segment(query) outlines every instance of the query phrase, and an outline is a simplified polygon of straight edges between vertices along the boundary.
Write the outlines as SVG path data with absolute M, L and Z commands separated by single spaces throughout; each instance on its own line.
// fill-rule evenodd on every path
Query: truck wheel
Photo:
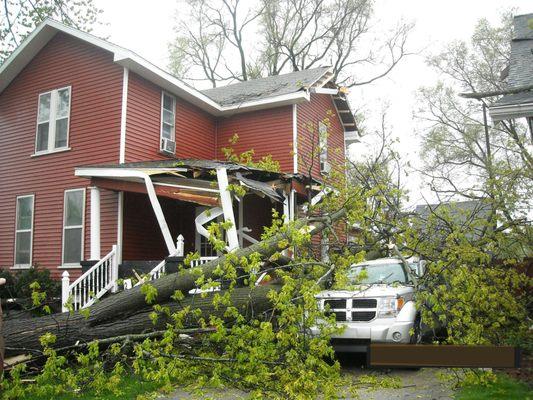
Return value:
M 421 319 L 418 315 L 415 319 L 413 327 L 414 331 L 414 332 L 410 339 L 410 343 L 413 344 L 418 344 L 422 343 Z

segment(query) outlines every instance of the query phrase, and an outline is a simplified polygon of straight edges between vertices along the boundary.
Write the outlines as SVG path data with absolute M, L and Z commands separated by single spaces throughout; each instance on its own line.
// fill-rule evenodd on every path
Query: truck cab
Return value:
M 340 333 L 332 336 L 332 344 L 336 351 L 351 352 L 366 351 L 366 345 L 373 342 L 388 343 L 416 343 L 420 341 L 420 319 L 415 304 L 415 288 L 416 278 L 408 264 L 402 259 L 392 257 L 363 262 L 351 266 L 347 273 L 348 282 L 346 289 L 324 290 L 316 296 L 320 308 L 329 314 L 333 314 L 338 324 L 344 326 L 344 330 Z

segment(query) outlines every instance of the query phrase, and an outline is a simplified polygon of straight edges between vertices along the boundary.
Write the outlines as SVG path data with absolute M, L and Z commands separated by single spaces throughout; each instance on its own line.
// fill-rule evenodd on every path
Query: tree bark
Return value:
M 111 296 L 92 306 L 88 318 L 78 312 L 57 314 L 38 318 L 4 321 L 4 333 L 7 356 L 31 352 L 40 352 L 41 348 L 39 338 L 44 334 L 50 332 L 56 336 L 55 349 L 74 345 L 77 341 L 84 342 L 123 335 L 144 333 L 164 329 L 168 321 L 161 315 L 155 324 L 149 318 L 154 309 L 146 303 L 145 296 L 141 291 L 142 285 Z M 222 317 L 226 307 L 215 308 L 212 303 L 213 293 L 203 298 L 199 295 L 192 296 L 188 295 L 180 302 L 171 301 L 171 297 L 178 290 L 185 294 L 194 287 L 198 275 L 190 270 L 184 270 L 177 273 L 167 275 L 149 283 L 157 289 L 157 296 L 154 303 L 169 307 L 172 313 L 189 305 L 193 308 L 199 308 L 206 319 L 211 315 Z M 231 302 L 241 312 L 251 316 L 255 313 L 263 312 L 271 307 L 267 294 L 272 289 L 280 290 L 278 286 L 270 285 L 263 287 L 235 289 L 232 293 Z M 232 255 L 238 258 L 247 257 L 254 253 L 258 253 L 265 259 L 290 246 L 290 233 L 281 232 L 268 239 L 245 248 L 234 251 Z M 346 208 L 325 217 L 313 218 L 303 218 L 296 221 L 293 229 L 301 229 L 307 227 L 310 235 L 315 235 L 346 215 Z M 213 277 L 216 268 L 228 260 L 226 255 L 200 266 L 199 271 L 207 277 Z M 194 327 L 197 321 L 188 320 L 186 327 Z
M 145 296 L 141 291 L 140 285 L 129 290 L 121 292 L 96 304 L 90 308 L 90 314 L 88 320 L 90 326 L 94 326 L 117 316 L 135 312 L 146 305 Z M 189 269 L 167 275 L 149 283 L 157 289 L 157 297 L 154 303 L 162 303 L 168 301 L 177 290 L 185 294 L 190 290 L 194 288 L 198 275 Z M 277 252 L 289 247 L 288 233 L 281 232 L 268 239 L 242 249 L 238 249 L 232 253 L 236 258 L 247 257 L 254 253 L 260 253 L 264 258 L 268 258 Z M 334 222 L 346 215 L 346 208 L 342 209 L 324 218 L 309 219 L 303 218 L 296 221 L 294 229 L 300 229 L 309 225 L 311 235 L 317 234 Z M 219 258 L 202 265 L 200 269 L 206 278 L 212 277 L 216 268 L 227 260 L 226 254 Z
M 137 310 L 126 317 L 120 317 L 90 327 L 88 320 L 79 314 L 72 315 L 68 313 L 64 313 L 41 317 L 21 320 L 4 321 L 4 332 L 6 340 L 6 355 L 10 356 L 28 353 L 40 353 L 42 348 L 38 339 L 46 333 L 53 333 L 57 339 L 53 348 L 61 348 L 71 346 L 79 342 L 85 342 L 119 336 L 144 333 L 162 330 L 166 328 L 166 324 L 173 322 L 161 314 L 154 325 L 150 318 L 153 308 L 146 305 L 141 309 Z M 252 288 L 236 288 L 231 295 L 231 303 L 242 315 L 251 318 L 260 314 L 272 308 L 267 294 L 272 290 L 278 291 L 280 287 L 276 285 L 269 285 Z M 211 316 L 224 317 L 226 306 L 215 307 L 212 303 L 214 292 L 204 297 L 200 295 L 188 296 L 179 302 L 175 301 L 161 304 L 168 307 L 171 313 L 179 311 L 188 306 L 192 309 L 200 309 L 202 318 L 207 319 Z M 185 327 L 198 327 L 198 319 L 189 318 L 185 322 Z

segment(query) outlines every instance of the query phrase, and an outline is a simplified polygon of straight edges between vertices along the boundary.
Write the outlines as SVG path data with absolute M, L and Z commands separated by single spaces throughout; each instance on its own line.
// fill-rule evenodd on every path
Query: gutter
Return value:
M 509 119 L 524 117 L 529 117 L 533 116 L 533 103 L 526 103 L 522 104 L 515 104 L 489 107 L 489 113 L 491 117 L 494 121 L 499 121 Z

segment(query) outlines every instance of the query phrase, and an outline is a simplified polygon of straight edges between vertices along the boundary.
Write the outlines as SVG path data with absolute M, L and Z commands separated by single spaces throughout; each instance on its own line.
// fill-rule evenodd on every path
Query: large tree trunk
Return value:
M 134 312 L 146 305 L 145 295 L 141 293 L 141 285 L 126 291 L 122 292 L 91 307 L 88 322 L 92 326 L 114 318 L 118 315 L 125 315 L 129 312 Z M 195 287 L 195 282 L 199 275 L 188 269 L 179 272 L 167 275 L 150 283 L 157 289 L 156 304 L 168 301 L 177 290 L 185 294 Z M 244 248 L 235 251 L 231 254 L 238 259 L 249 256 L 254 253 L 258 253 L 267 258 L 289 246 L 288 234 L 281 232 L 268 239 Z M 319 233 L 335 221 L 347 215 L 344 208 L 323 219 L 315 219 L 311 220 L 304 218 L 297 220 L 295 224 L 295 229 L 300 229 L 309 226 L 311 236 Z M 218 265 L 226 262 L 228 256 L 224 256 L 202 265 L 200 270 L 207 278 L 212 277 Z
M 74 345 L 77 341 L 81 342 L 164 329 L 166 321 L 161 317 L 155 325 L 151 321 L 149 316 L 153 309 L 146 303 L 145 296 L 141 291 L 141 285 L 130 290 L 124 291 L 104 299 L 91 307 L 88 319 L 78 312 L 72 314 L 66 313 L 52 315 L 39 318 L 4 321 L 4 335 L 6 342 L 6 353 L 12 355 L 40 350 L 39 337 L 48 332 L 56 335 L 57 341 L 54 347 L 59 348 Z M 207 277 L 212 277 L 218 265 L 230 260 L 226 255 L 201 266 L 196 273 L 191 270 L 184 270 L 150 282 L 157 290 L 157 296 L 154 303 L 168 306 L 173 312 L 188 305 L 202 309 L 202 316 L 216 315 L 222 316 L 225 308 L 216 309 L 212 304 L 212 294 L 204 298 L 198 295 L 185 297 L 181 302 L 171 302 L 171 297 L 177 291 L 187 294 L 194 286 L 199 274 L 203 274 Z M 268 286 L 253 289 L 245 288 L 236 289 L 232 294 L 232 303 L 243 312 L 262 312 L 271 307 L 266 294 L 275 286 Z M 260 253 L 265 260 L 289 246 L 290 241 L 289 234 L 281 232 L 268 239 L 245 248 L 236 250 L 231 254 L 238 259 L 249 256 L 253 253 Z M 346 215 L 346 210 L 342 209 L 326 217 L 310 219 L 304 218 L 295 222 L 294 229 L 302 229 L 307 227 L 310 235 L 314 235 L 322 231 L 332 223 Z M 192 327 L 195 321 L 189 321 Z
M 38 339 L 47 332 L 54 334 L 57 338 L 54 348 L 70 347 L 78 342 L 82 343 L 100 339 L 126 335 L 143 333 L 165 329 L 167 323 L 171 322 L 161 314 L 154 325 L 149 316 L 153 311 L 152 307 L 146 305 L 142 308 L 137 310 L 126 317 L 122 317 L 89 327 L 88 320 L 79 314 L 73 315 L 66 313 L 52 315 L 43 317 L 20 320 L 9 320 L 4 322 L 4 332 L 6 340 L 6 355 L 10 356 L 25 353 L 31 353 L 42 349 Z M 272 285 L 252 288 L 236 288 L 231 295 L 231 303 L 244 315 L 250 317 L 257 316 L 272 308 L 267 295 L 272 290 L 279 290 L 280 286 Z M 227 307 L 214 307 L 212 303 L 213 292 L 205 297 L 200 295 L 188 296 L 181 301 L 161 304 L 169 308 L 172 313 L 189 306 L 193 309 L 200 309 L 202 312 L 201 316 L 206 319 L 211 315 L 222 317 Z M 198 319 L 190 319 L 185 321 L 185 327 L 196 327 Z

